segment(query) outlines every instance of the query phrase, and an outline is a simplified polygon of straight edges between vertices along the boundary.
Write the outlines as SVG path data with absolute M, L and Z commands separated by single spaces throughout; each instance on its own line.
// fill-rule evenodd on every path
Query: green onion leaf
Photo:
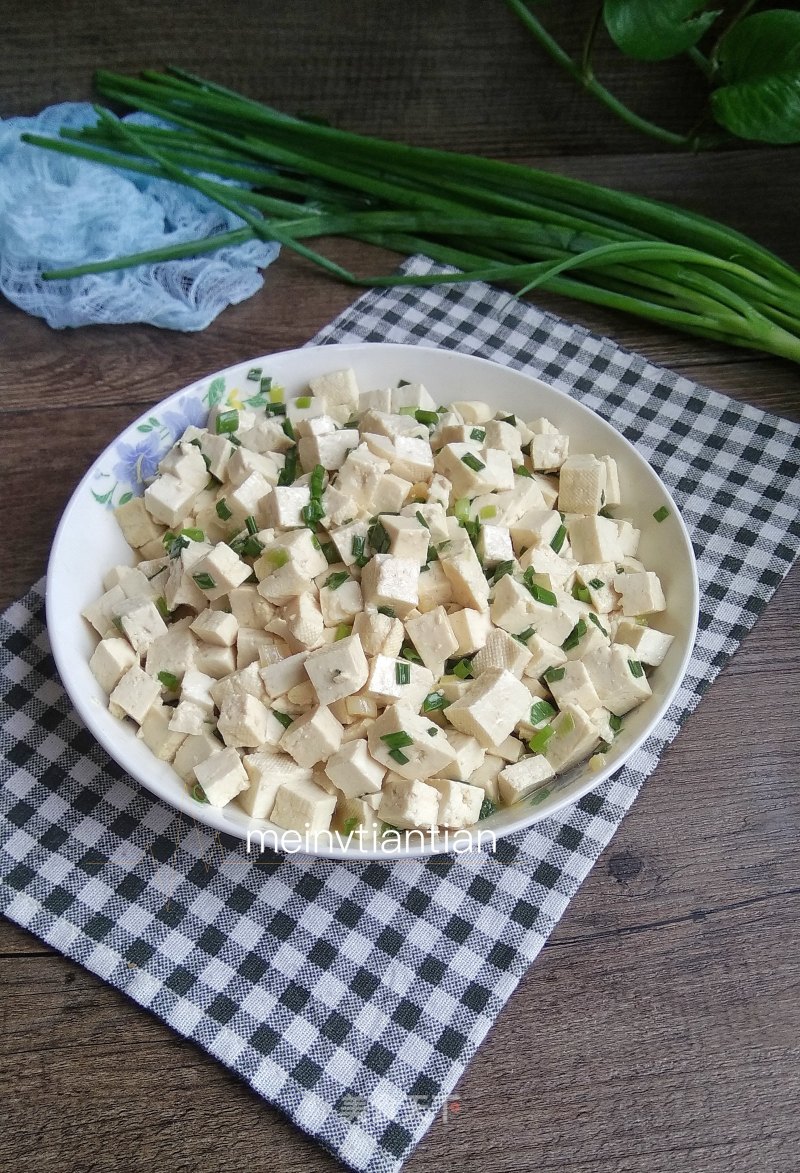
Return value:
M 299 409 L 304 410 L 310 408 L 312 403 L 312 396 L 300 396 L 295 401 L 295 406 Z
M 563 737 L 568 735 L 574 731 L 575 725 L 574 719 L 570 713 L 561 713 L 555 728 L 556 736 Z
M 191 795 L 198 803 L 208 803 L 208 800 L 202 788 L 199 783 L 195 783 L 191 791 Z
M 229 434 L 237 431 L 239 426 L 239 413 L 237 409 L 233 409 L 220 412 L 216 419 L 215 430 L 217 435 Z
M 298 455 L 297 447 L 296 446 L 286 451 L 284 466 L 279 473 L 278 482 L 278 486 L 286 486 L 290 485 L 295 481 L 297 473 Z
M 395 680 L 398 685 L 406 685 L 410 683 L 411 674 L 410 663 L 398 660 L 395 664 Z
M 528 641 L 535 633 L 535 628 L 529 627 L 523 631 L 514 635 L 513 638 L 517 640 L 526 646 Z
M 478 428 L 473 428 L 470 433 L 470 439 L 480 442 L 484 442 L 486 435 L 486 430 Z
M 577 600 L 589 604 L 592 602 L 589 590 L 585 587 L 577 583 L 572 587 L 572 596 Z
M 170 615 L 166 600 L 164 596 L 160 596 L 155 599 L 155 605 L 162 619 L 166 621 L 169 619 Z
M 399 655 L 402 658 L 412 663 L 422 664 L 422 660 L 416 649 L 410 645 L 402 645 Z
M 171 692 L 177 692 L 180 686 L 178 677 L 174 674 L 168 671 L 159 671 L 156 678 Z
M 438 424 L 438 417 L 437 412 L 423 409 L 417 409 L 414 413 L 416 421 L 420 423 L 429 426 Z
M 561 524 L 555 534 L 550 543 L 550 546 L 553 551 L 558 554 L 562 549 L 567 533 L 566 526 Z
M 271 376 L 263 376 L 260 381 L 260 390 L 262 394 L 267 395 L 271 392 L 272 384 L 272 380 Z
M 552 725 L 547 725 L 536 732 L 528 742 L 528 747 L 533 754 L 543 754 L 549 742 L 554 735 L 555 731 Z
M 497 513 L 497 507 L 493 505 L 488 505 L 480 508 L 479 515 L 482 520 L 487 520 L 496 517 Z
M 543 677 L 546 682 L 551 683 L 557 682 L 563 679 L 565 675 L 565 667 L 552 667 L 544 673 Z
M 471 659 L 465 657 L 456 663 L 452 670 L 452 674 L 463 681 L 472 676 L 472 666 Z
M 396 613 L 394 609 L 390 606 L 378 606 L 377 611 L 385 616 L 392 618 L 396 618 Z
M 622 718 L 612 713 L 609 718 L 609 725 L 615 735 L 619 733 L 622 728 L 623 724 Z
M 364 536 L 360 535 L 354 534 L 351 541 L 351 553 L 358 560 L 364 557 L 366 540 Z
M 399 764 L 407 764 L 409 760 L 408 756 L 403 753 L 401 749 L 394 749 L 389 751 L 389 757 Z
M 311 473 L 309 482 L 310 494 L 313 499 L 322 497 L 325 470 L 323 466 L 316 464 Z
M 533 475 L 525 466 L 521 465 L 514 468 L 514 474 L 526 478 L 533 479 Z
M 275 548 L 265 552 L 264 556 L 268 563 L 276 569 L 279 569 L 287 564 L 289 560 L 289 554 L 287 550 L 283 548 Z
M 331 574 L 323 585 L 332 591 L 339 589 L 345 582 L 349 580 L 350 576 L 348 571 L 339 571 Z
M 606 585 L 603 580 L 601 580 L 598 578 L 594 578 L 589 581 L 587 585 L 591 588 L 595 590 L 602 589 Z
M 484 470 L 485 466 L 473 453 L 468 453 L 461 457 L 462 463 L 475 472 L 479 472 Z
M 479 815 L 479 821 L 490 817 L 498 809 L 494 802 L 487 797 L 483 799 Z
M 515 567 L 515 562 L 512 560 L 507 560 L 499 563 L 495 568 L 491 581 L 494 586 L 505 576 L 512 573 Z
M 444 695 L 438 692 L 431 692 L 424 700 L 420 709 L 424 713 L 440 711 L 448 707 L 451 702 L 446 699 Z
M 234 515 L 228 506 L 226 500 L 223 498 L 216 503 L 215 508 L 218 517 L 222 520 L 228 520 Z
M 399 731 L 383 735 L 379 738 L 384 742 L 389 749 L 397 749 L 409 746 L 413 744 L 413 739 L 406 731 Z
M 284 418 L 281 426 L 284 433 L 287 437 L 293 441 L 297 441 L 297 437 L 290 419 Z
M 377 521 L 369 527 L 367 537 L 368 543 L 376 553 L 388 553 L 390 548 L 390 539 L 385 529 L 380 521 Z
M 660 506 L 653 514 L 654 519 L 659 523 L 663 522 L 669 515 L 669 509 L 665 506 Z
M 545 700 L 538 700 L 532 704 L 529 716 L 529 724 L 536 725 L 543 721 L 549 720 L 556 715 L 556 710 L 550 703 Z
M 630 671 L 634 678 L 640 678 L 644 676 L 644 670 L 641 663 L 637 660 L 629 659 L 628 664 Z
M 591 622 L 604 634 L 602 635 L 608 636 L 608 632 L 604 626 L 601 623 L 598 617 L 592 612 L 590 612 L 588 617 Z
M 557 597 L 552 591 L 532 581 L 532 568 L 529 567 L 525 574 L 526 585 L 533 598 L 538 602 L 546 605 L 553 606 L 557 606 Z
M 582 617 L 573 628 L 562 644 L 562 650 L 567 651 L 574 649 L 587 632 L 587 628 L 585 620 Z
M 352 626 L 342 623 L 337 626 L 334 639 L 334 642 L 337 642 L 348 637 L 352 634 Z
M 516 415 L 512 414 L 506 417 L 500 417 L 500 421 L 511 425 L 516 427 L 517 423 Z
M 245 518 L 245 526 L 249 534 L 253 535 L 257 533 L 259 528 L 256 520 L 254 516 L 250 515 Z
M 292 723 L 294 719 L 286 713 L 273 709 L 271 711 L 273 715 L 286 730 Z
M 337 562 L 340 560 L 338 551 L 335 545 L 332 541 L 328 541 L 321 544 L 320 548 L 329 565 Z
M 216 589 L 216 583 L 212 576 L 206 572 L 203 572 L 192 575 L 194 581 L 200 589 L 206 591 Z
M 269 417 L 281 417 L 286 415 L 286 405 L 280 402 L 270 402 L 265 405 L 265 414 Z
M 246 377 L 248 381 L 260 382 L 262 372 L 262 368 L 258 367 L 254 367 L 249 369 Z
M 460 498 L 455 501 L 453 509 L 453 513 L 459 522 L 463 523 L 469 520 L 470 514 L 470 501 L 466 498 Z
M 344 833 L 346 836 L 350 836 L 360 824 L 360 820 L 356 815 L 345 819 L 343 826 Z
M 417 509 L 415 516 L 419 523 L 426 529 L 430 529 L 429 525 L 421 511 Z
M 181 535 L 186 537 L 195 542 L 203 542 L 205 539 L 205 534 L 202 529 L 194 527 L 186 527 L 181 530 Z

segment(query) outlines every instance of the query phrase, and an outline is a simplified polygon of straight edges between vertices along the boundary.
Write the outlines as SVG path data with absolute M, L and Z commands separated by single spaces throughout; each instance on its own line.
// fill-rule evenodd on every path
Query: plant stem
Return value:
M 592 57 L 595 41 L 603 17 L 603 6 L 602 1 L 598 6 L 588 29 L 584 42 L 581 57 L 581 72 L 584 84 L 593 78 Z
M 748 14 L 759 0 L 745 0 L 742 6 L 739 10 L 731 19 L 714 44 L 709 54 L 709 60 L 715 73 L 718 66 L 718 58 L 719 50 L 726 35 Z
M 703 74 L 707 80 L 711 80 L 714 74 L 714 66 L 711 60 L 704 55 L 696 46 L 691 46 L 686 52 L 687 57 L 694 63 Z
M 546 30 L 522 0 L 505 0 L 509 6 L 522 21 L 528 30 L 551 57 L 590 93 L 621 119 L 634 128 L 672 146 L 685 148 L 691 146 L 691 142 L 687 136 L 672 132 L 638 115 L 618 99 L 607 89 L 597 81 L 591 73 L 587 75 L 562 48 Z

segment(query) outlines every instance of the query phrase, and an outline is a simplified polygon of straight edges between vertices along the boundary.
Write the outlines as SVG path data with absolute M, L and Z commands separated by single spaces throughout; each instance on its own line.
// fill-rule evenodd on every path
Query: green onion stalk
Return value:
M 23 141 L 52 151 L 177 182 L 198 191 L 239 217 L 243 226 L 204 239 L 42 274 L 47 280 L 63 280 L 210 252 L 253 239 L 276 241 L 348 284 L 367 287 L 426 286 L 481 280 L 506 285 L 520 296 L 540 287 L 713 340 L 759 350 L 800 362 L 800 273 L 748 237 L 710 219 L 673 206 L 517 164 L 381 140 L 297 118 L 173 67 L 164 72 L 145 71 L 138 79 L 103 71 L 96 75 L 97 90 L 107 101 L 161 118 L 168 127 L 133 126 L 99 107 L 96 126 L 63 130 L 59 138 L 28 134 Z M 357 275 L 305 243 L 322 236 L 342 236 L 410 255 L 422 252 L 437 263 L 437 271 L 424 274 Z

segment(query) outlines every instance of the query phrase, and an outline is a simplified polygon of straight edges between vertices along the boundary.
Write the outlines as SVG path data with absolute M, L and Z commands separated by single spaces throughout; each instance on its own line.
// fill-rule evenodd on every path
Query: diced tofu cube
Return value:
M 641 531 L 635 528 L 629 520 L 623 519 L 618 519 L 616 523 L 618 527 L 618 537 L 620 549 L 624 558 L 634 557 L 638 550 L 641 535 Z
M 195 584 L 206 597 L 211 600 L 218 599 L 235 587 L 239 587 L 251 575 L 251 568 L 237 556 L 231 548 L 224 543 L 220 543 L 210 552 L 193 565 L 191 574 Z
M 390 607 L 402 619 L 419 601 L 418 584 L 420 573 L 419 564 L 414 560 L 406 558 L 398 558 L 390 554 L 375 554 L 363 569 L 361 583 L 365 604 L 375 608 L 386 606 Z
M 191 629 L 198 638 L 208 643 L 229 647 L 235 644 L 239 628 L 239 624 L 233 614 L 207 608 L 194 619 L 191 624 Z
M 548 742 L 544 755 L 556 774 L 587 757 L 596 746 L 599 738 L 596 726 L 582 709 L 575 705 L 568 705 L 550 722 L 555 734 Z
M 360 638 L 365 654 L 370 657 L 381 655 L 392 657 L 398 656 L 403 643 L 404 631 L 402 622 L 396 618 L 371 610 L 361 612 L 354 617 L 352 634 Z
M 458 644 L 444 608 L 440 606 L 428 612 L 407 620 L 405 626 L 407 632 L 426 667 L 437 677 L 442 674 L 445 660 L 457 650 Z
M 423 715 L 418 714 L 406 704 L 395 704 L 389 706 L 373 723 L 368 734 L 369 751 L 374 759 L 399 776 L 409 779 L 424 779 L 439 773 L 446 773 L 448 768 L 455 760 L 455 753 L 442 730 Z M 401 746 L 393 745 L 398 736 L 408 743 Z
M 558 511 L 547 509 L 535 508 L 527 511 L 509 527 L 514 549 L 519 554 L 533 546 L 549 547 L 562 523 Z
M 619 602 L 619 598 L 612 584 L 616 573 L 614 562 L 581 564 L 576 570 L 576 580 L 588 590 L 593 610 L 602 615 L 606 614 L 617 609 Z
M 376 512 L 398 513 L 406 501 L 413 486 L 411 482 L 391 473 L 387 473 L 381 479 L 374 493 L 372 504 Z
M 619 531 L 616 521 L 598 516 L 579 516 L 570 519 L 567 527 L 574 557 L 580 563 L 594 563 L 615 562 L 624 555 L 619 542 Z
M 580 454 L 567 457 L 560 469 L 558 497 L 560 511 L 564 513 L 587 514 L 597 514 L 604 504 L 606 479 L 606 465 L 591 454 Z
M 447 552 L 440 554 L 440 564 L 452 587 L 453 599 L 463 607 L 483 611 L 488 610 L 489 586 L 478 558 L 471 546 L 468 546 L 452 555 Z
M 426 612 L 438 606 L 452 603 L 454 596 L 453 587 L 439 560 L 427 564 L 427 569 L 422 566 L 418 581 L 418 596 L 417 609 L 421 612 Z
M 307 471 L 313 469 L 317 464 L 328 470 L 337 470 L 341 467 L 350 451 L 359 446 L 360 438 L 358 430 L 345 428 L 323 435 L 304 436 L 299 440 L 298 447 L 301 464 Z
M 214 708 L 214 702 L 210 692 L 211 687 L 215 683 L 214 678 L 195 668 L 188 668 L 184 673 L 181 688 L 181 698 L 197 705 L 210 715 Z
M 499 804 L 499 774 L 506 764 L 505 760 L 498 756 L 487 753 L 482 764 L 475 770 L 470 779 L 470 784 L 481 789 L 483 793 L 483 797 L 488 799 L 495 804 Z
M 174 709 L 168 709 L 169 717 L 169 729 L 173 732 L 184 735 L 199 735 L 210 730 L 212 722 L 208 712 L 198 705 L 190 701 L 182 699 Z
M 527 647 L 532 657 L 525 669 L 525 675 L 540 678 L 549 668 L 561 666 L 567 662 L 567 656 L 560 646 L 543 639 L 539 634 L 534 634 L 527 642 Z
M 245 584 L 230 591 L 228 596 L 232 614 L 236 619 L 240 626 L 259 628 L 264 628 L 273 617 L 275 612 L 273 606 L 259 594 L 254 584 Z
M 456 641 L 456 647 L 452 654 L 460 657 L 470 655 L 485 645 L 491 626 L 490 615 L 485 611 L 480 611 L 470 608 L 464 608 L 450 613 L 448 619 Z
M 90 669 L 103 690 L 108 694 L 112 692 L 126 671 L 138 663 L 138 657 L 126 639 L 111 637 L 102 640 L 97 646 L 89 662 Z
M 615 575 L 613 587 L 620 594 L 623 616 L 640 616 L 663 611 L 666 607 L 666 599 L 658 576 L 655 572 L 642 571 Z
M 306 681 L 308 677 L 305 666 L 309 653 L 304 651 L 282 659 L 275 663 L 261 669 L 259 674 L 268 697 L 273 698 L 284 695 L 292 688 Z
M 235 749 L 226 748 L 195 765 L 194 774 L 211 806 L 223 807 L 244 790 L 248 788 L 249 782 L 247 774 Z
M 298 716 L 285 731 L 279 744 L 281 749 L 290 754 L 299 765 L 309 768 L 321 761 L 325 761 L 341 747 L 343 728 L 327 707 L 321 705 Z
M 331 527 L 342 526 L 349 522 L 361 512 L 361 507 L 349 496 L 341 491 L 336 487 L 328 486 L 324 491 L 322 496 L 323 522 L 326 528 L 330 531 Z
M 434 676 L 426 667 L 383 655 L 376 655 L 372 662 L 365 692 L 380 703 L 387 704 L 402 702 L 415 711 L 419 709 L 424 699 L 433 688 Z
M 420 383 L 407 383 L 391 389 L 391 411 L 397 413 L 403 408 L 425 409 L 430 411 L 435 410 L 436 405 L 434 400 L 424 385 Z
M 186 672 L 196 665 L 199 646 L 185 619 L 164 629 L 164 633 L 152 642 L 147 652 L 145 666 L 147 673 L 157 679 L 159 672 L 167 672 L 182 681 Z
M 260 701 L 248 693 L 236 693 L 227 697 L 223 703 L 217 725 L 218 731 L 227 746 L 253 748 L 267 742 L 271 715 Z
M 506 669 L 519 679 L 532 657 L 530 651 L 523 643 L 501 629 L 495 627 L 490 631 L 484 646 L 471 661 L 473 674 L 476 679 L 485 672 L 494 669 Z
M 435 787 L 419 779 L 410 780 L 393 773 L 386 776 L 377 817 L 383 822 L 400 830 L 418 828 L 433 830 L 437 824 L 440 794 Z
M 128 716 L 141 725 L 148 711 L 160 699 L 161 685 L 147 674 L 138 664 L 134 664 L 123 675 L 111 693 L 109 699 L 109 709 L 116 716 Z
M 190 735 L 185 738 L 177 752 L 173 761 L 173 768 L 184 781 L 195 781 L 194 767 L 201 762 L 222 751 L 222 744 L 209 732 L 205 732 L 199 735 Z
M 128 544 L 135 548 L 140 548 L 150 542 L 159 540 L 162 532 L 162 527 L 156 523 L 146 509 L 144 500 L 140 497 L 132 497 L 124 504 L 118 507 L 113 511 Z
M 618 716 L 622 716 L 652 695 L 650 685 L 633 649 L 623 644 L 613 644 L 591 651 L 582 662 L 595 688 L 600 704 Z
M 359 409 L 359 389 L 354 371 L 348 368 L 312 378 L 309 382 L 309 387 L 313 395 L 321 400 L 328 412 L 335 407 L 346 407 L 347 418 Z
M 107 573 L 103 580 L 103 586 L 106 591 L 117 585 L 120 586 L 127 598 L 155 598 L 157 594 L 153 589 L 145 574 L 139 569 L 129 566 L 117 566 Z
M 548 680 L 551 692 L 562 711 L 568 704 L 577 705 L 586 711 L 600 707 L 600 700 L 583 663 L 577 660 L 571 660 L 558 671 L 559 675 Z
M 161 461 L 158 467 L 160 473 L 170 473 L 178 480 L 192 486 L 199 491 L 204 488 L 208 481 L 208 473 L 200 447 L 188 442 L 178 442 Z
M 533 436 L 530 452 L 532 467 L 539 471 L 548 471 L 561 468 L 568 455 L 569 447 L 569 436 L 557 433 L 547 433 Z
M 633 649 L 639 662 L 656 667 L 662 663 L 673 641 L 674 637 L 668 634 L 638 623 L 634 619 L 621 619 L 614 635 L 614 642 L 625 644 Z
M 327 705 L 359 691 L 368 680 L 369 666 L 359 636 L 352 635 L 311 653 L 305 661 L 305 670 L 315 689 L 321 705 Z
M 290 486 L 276 486 L 265 501 L 264 514 L 265 524 L 277 530 L 282 530 L 298 528 L 304 525 L 302 510 L 311 503 L 310 490 L 309 485 L 292 485 Z
M 453 729 L 448 729 L 445 735 L 455 755 L 454 762 L 443 771 L 446 776 L 462 782 L 468 782 L 483 763 L 487 751 L 474 737 Z
M 427 783 L 438 791 L 440 798 L 436 823 L 441 827 L 453 829 L 465 828 L 473 825 L 478 821 L 485 794 L 481 788 L 448 778 L 430 778 Z
M 534 600 L 528 589 L 509 574 L 502 577 L 494 588 L 494 595 L 490 608 L 491 619 L 494 624 L 513 635 L 521 633 L 532 626 Z
M 336 484 L 337 489 L 351 498 L 361 507 L 370 510 L 382 478 L 389 473 L 389 463 L 374 456 L 365 443 L 350 452 L 340 470 Z
M 485 427 L 485 439 L 484 444 L 487 449 L 497 449 L 511 456 L 513 466 L 522 463 L 521 442 L 520 434 L 515 426 L 502 420 L 493 419 L 486 422 Z
M 621 499 L 618 468 L 616 461 L 608 455 L 603 455 L 601 459 L 606 469 L 605 500 L 604 505 L 610 507 L 617 506 L 621 503 Z
M 548 546 L 533 546 L 522 555 L 519 561 L 520 568 L 524 570 L 532 568 L 540 585 L 552 591 L 562 589 L 574 571 L 574 566 Z
M 236 660 L 234 650 L 227 647 L 200 642 L 197 646 L 194 663 L 199 670 L 218 680 L 235 671 L 236 667 Z
M 310 530 L 303 528 L 286 533 L 275 546 L 265 550 L 255 564 L 254 569 L 258 580 L 258 592 L 272 603 L 279 605 L 298 595 L 315 589 L 313 580 L 327 569 L 327 560 L 314 541 Z
M 522 798 L 527 797 L 543 784 L 554 776 L 554 769 L 543 755 L 526 756 L 515 763 L 503 766 L 499 774 L 499 794 L 505 804 L 510 805 Z
M 514 559 L 514 553 L 510 533 L 507 527 L 487 523 L 481 526 L 478 539 L 478 556 L 485 567 L 493 567 L 501 562 Z
M 143 719 L 138 735 L 156 757 L 160 760 L 171 762 L 185 739 L 186 734 L 172 729 L 171 720 L 173 713 L 173 709 L 158 702 L 149 708 Z
M 426 562 L 431 535 L 428 529 L 419 523 L 416 517 L 381 515 L 379 519 L 390 540 L 390 554 L 394 557 L 403 558 L 416 562 L 419 567 Z
M 353 579 L 343 583 L 335 589 L 323 586 L 320 590 L 320 606 L 325 627 L 335 627 L 339 624 L 351 622 L 356 615 L 363 612 L 364 606 L 362 591 L 359 583 Z
M 427 481 L 434 473 L 434 462 L 430 442 L 426 439 L 419 438 L 411 435 L 401 435 L 396 437 L 394 444 L 395 453 L 394 458 L 391 462 L 391 472 L 400 478 L 413 483 Z
M 317 599 L 310 593 L 306 592 L 288 601 L 283 608 L 282 615 L 293 638 L 305 649 L 311 649 L 320 646 L 323 638 L 324 614 Z
M 165 474 L 156 478 L 154 482 L 145 489 L 144 500 L 147 510 L 154 519 L 169 527 L 179 526 L 184 519 L 192 513 L 194 503 L 199 491 L 197 487 L 179 480 L 170 474 Z
M 488 669 L 469 688 L 463 697 L 451 704 L 445 711 L 446 719 L 459 731 L 473 736 L 487 749 L 492 749 L 501 743 L 513 730 L 518 721 L 524 717 L 530 708 L 530 694 L 525 686 L 510 672 L 504 669 Z
M 364 391 L 359 392 L 358 413 L 362 414 L 367 411 L 372 410 L 388 413 L 391 411 L 391 389 L 386 388 Z
M 452 498 L 452 487 L 449 480 L 444 476 L 436 472 L 429 482 L 427 498 L 428 504 L 437 504 L 446 510 L 449 506 Z
M 369 527 L 368 522 L 364 520 L 355 520 L 347 524 L 330 529 L 329 534 L 343 563 L 347 566 L 352 566 L 360 555 L 364 557 Z
M 253 818 L 269 820 L 278 790 L 283 785 L 291 786 L 304 781 L 311 781 L 311 770 L 298 765 L 288 754 L 266 750 L 261 750 L 247 755 L 242 759 L 249 781 L 248 789 L 239 793 L 237 798 L 238 804 Z
M 470 498 L 499 489 L 512 490 L 514 482 L 513 468 L 509 454 L 493 449 L 478 449 L 474 443 L 446 444 L 437 454 L 435 460 L 435 470 L 450 480 L 453 494 L 458 498 Z
M 270 487 L 276 484 L 278 476 L 278 467 L 274 459 L 268 454 L 254 451 L 243 446 L 236 449 L 226 466 L 226 477 L 235 488 L 244 485 L 254 473 L 259 477 L 248 484 L 245 494 L 256 494 L 248 500 L 244 498 L 236 499 L 239 510 L 236 520 L 238 524 L 247 515 L 246 508 L 252 501 L 257 508 L 269 495 Z
M 165 635 L 168 629 L 153 601 L 149 599 L 127 599 L 116 607 L 116 615 L 121 629 L 138 655 L 143 656 L 158 637 Z
M 597 648 L 607 646 L 610 641 L 608 629 L 602 626 L 596 615 L 592 620 L 593 612 L 587 617 L 583 618 L 578 622 L 570 635 L 565 653 L 568 661 L 582 660 L 589 652 Z
M 342 745 L 339 750 L 330 756 L 325 764 L 325 772 L 334 785 L 348 797 L 358 797 L 380 791 L 386 768 L 370 754 L 367 740 L 359 738 Z

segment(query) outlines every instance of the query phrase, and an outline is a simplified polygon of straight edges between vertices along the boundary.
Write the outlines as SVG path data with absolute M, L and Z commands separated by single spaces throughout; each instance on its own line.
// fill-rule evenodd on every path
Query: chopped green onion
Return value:
M 497 513 L 497 507 L 493 505 L 482 506 L 479 512 L 480 518 L 484 520 L 490 519 L 496 517 Z
M 397 384 L 397 389 L 401 388 L 405 386 L 411 386 L 411 381 L 403 379 L 400 379 Z
M 411 671 L 409 662 L 397 660 L 395 664 L 395 680 L 398 685 L 406 685 L 410 683 Z
M 262 368 L 259 367 L 249 368 L 246 378 L 249 381 L 259 382 L 262 374 Z
M 242 447 L 242 444 L 238 437 L 234 434 L 229 434 L 227 437 L 228 442 L 234 447 L 237 448 Z
M 323 491 L 323 487 L 325 472 L 323 465 L 316 464 L 311 473 L 309 482 L 310 494 L 312 499 L 321 497 Z
M 216 503 L 215 508 L 218 517 L 222 520 L 228 520 L 234 515 L 227 504 L 226 500 L 223 498 Z
M 345 819 L 343 826 L 344 833 L 346 836 L 350 836 L 360 824 L 360 820 L 356 815 Z
M 397 414 L 406 416 L 415 417 L 417 408 L 412 405 L 405 405 L 397 408 Z
M 535 633 L 535 628 L 529 627 L 523 631 L 514 635 L 513 638 L 526 645 L 528 641 Z
M 337 626 L 334 639 L 334 642 L 337 642 L 348 637 L 352 634 L 352 626 L 342 623 Z
M 283 420 L 281 427 L 284 433 L 287 437 L 293 441 L 296 441 L 297 437 L 291 421 L 288 417 Z
M 216 589 L 216 583 L 212 576 L 204 571 L 193 575 L 193 580 L 201 590 L 209 590 Z
M 643 627 L 649 627 L 649 619 L 645 616 L 637 616 L 635 620 L 636 624 Z
M 574 731 L 575 725 L 574 719 L 571 714 L 567 713 L 561 714 L 555 731 L 558 737 L 563 737 L 568 735 Z
M 434 562 L 439 560 L 439 553 L 433 545 L 429 545 L 426 557 L 426 563 Z M 430 569 L 427 565 L 422 569 Z
M 409 760 L 408 756 L 403 753 L 401 749 L 394 749 L 389 751 L 389 757 L 399 764 L 407 764 Z
M 121 617 L 115 615 L 112 620 L 113 624 L 118 631 L 122 634 L 124 634 Z
M 245 527 L 250 535 L 255 535 L 258 531 L 258 525 L 254 516 L 250 515 L 245 518 Z
M 567 533 L 566 526 L 561 523 L 550 543 L 550 546 L 553 551 L 558 554 L 562 549 Z
M 517 423 L 517 420 L 514 414 L 512 414 L 506 417 L 500 417 L 500 422 L 506 423 L 516 427 Z
M 562 644 L 562 650 L 567 651 L 574 649 L 587 632 L 587 628 L 585 620 L 581 617 Z
M 357 561 L 364 556 L 366 540 L 364 536 L 355 534 L 352 536 L 351 547 L 351 552 Z
M 287 564 L 289 560 L 289 552 L 283 548 L 275 548 L 265 552 L 264 557 L 274 568 L 279 569 Z
M 157 673 L 157 678 L 170 692 L 177 692 L 179 688 L 179 680 L 176 675 L 168 671 L 163 670 Z
M 485 464 L 478 459 L 473 453 L 468 453 L 461 457 L 462 463 L 475 472 L 479 472 L 485 469 Z
M 511 559 L 497 564 L 491 579 L 492 584 L 495 585 L 505 576 L 512 573 L 515 567 L 515 562 Z
M 301 516 L 304 522 L 309 528 L 313 528 L 317 523 L 321 521 L 325 514 L 323 505 L 319 498 L 312 498 L 308 505 L 301 507 Z
M 543 754 L 549 742 L 554 735 L 555 731 L 552 725 L 546 725 L 542 729 L 538 730 L 528 742 L 528 747 L 533 754 Z
M 438 424 L 438 417 L 437 412 L 423 409 L 417 409 L 414 413 L 415 418 L 419 423 L 430 426 Z
M 260 390 L 262 394 L 267 395 L 270 393 L 272 385 L 272 380 L 271 376 L 263 376 L 260 381 Z
M 191 791 L 191 795 L 198 803 L 208 803 L 208 800 L 202 788 L 199 783 L 195 783 Z
M 312 396 L 300 396 L 295 401 L 295 406 L 299 409 L 304 410 L 310 408 L 312 401 Z
M 390 606 L 378 606 L 377 611 L 385 616 L 392 618 L 396 618 L 396 613 L 394 609 Z
M 293 722 L 293 718 L 284 712 L 273 709 L 271 711 L 273 715 L 286 730 Z
M 594 578 L 589 581 L 587 585 L 591 588 L 595 590 L 602 589 L 606 585 L 603 580 L 601 580 L 598 578 Z
M 486 435 L 486 430 L 478 428 L 473 428 L 470 433 L 470 439 L 480 442 L 484 442 Z
M 536 725 L 551 718 L 556 715 L 556 711 L 552 705 L 545 700 L 538 700 L 532 704 L 529 716 L 529 724 Z
M 367 538 L 369 544 L 376 553 L 388 553 L 390 546 L 390 539 L 385 529 L 380 521 L 377 521 L 369 527 Z
M 641 678 L 644 674 L 644 670 L 641 663 L 637 660 L 629 659 L 628 664 L 630 671 L 634 678 Z
M 409 645 L 403 645 L 398 656 L 412 663 L 422 664 L 422 660 L 416 649 Z
M 427 730 L 427 735 L 434 738 L 437 734 L 438 730 L 436 726 L 430 726 Z
M 472 674 L 472 666 L 471 659 L 467 658 L 463 658 L 455 664 L 452 670 L 452 674 L 462 680 L 469 678 Z
M 614 714 L 609 715 L 609 725 L 615 735 L 619 733 L 623 725 L 623 721 L 621 717 Z
M 470 501 L 466 498 L 460 498 L 455 501 L 453 509 L 454 515 L 460 523 L 468 521 L 470 516 Z
M 424 700 L 421 707 L 421 711 L 425 713 L 443 710 L 448 707 L 451 702 L 447 700 L 443 694 L 438 692 L 431 692 Z
M 384 742 L 389 749 L 398 749 L 409 746 L 413 744 L 413 739 L 406 731 L 400 731 L 382 735 L 380 739 Z
M 426 529 L 430 529 L 430 527 L 424 516 L 420 510 L 417 510 L 415 516 L 419 523 Z
M 167 621 L 170 615 L 166 600 L 164 596 L 160 596 L 155 599 L 155 605 L 163 620 Z
M 604 626 L 601 623 L 598 617 L 592 612 L 590 612 L 588 617 L 591 622 L 604 634 L 602 635 L 608 636 L 608 632 Z
M 323 585 L 332 591 L 339 589 L 350 577 L 349 572 L 345 571 L 340 571 L 331 574 Z
M 283 403 L 284 399 L 284 389 L 279 386 L 271 386 L 272 381 L 270 377 L 269 399 L 274 404 Z
M 613 519 L 613 515 L 608 507 L 603 507 L 598 511 L 598 516 L 608 519 Z
M 528 568 L 525 573 L 526 583 L 528 589 L 535 601 L 546 605 L 553 606 L 557 606 L 557 597 L 552 591 L 532 581 L 532 574 L 529 578 L 529 572 L 533 568 Z
M 563 679 L 565 675 L 565 667 L 552 667 L 544 673 L 543 679 L 549 683 L 557 682 Z
M 452 544 L 452 540 L 448 539 L 438 544 L 436 548 L 438 552 L 444 552 L 449 549 Z
M 529 805 L 537 805 L 550 796 L 551 792 L 549 788 L 544 787 L 535 791 L 535 792 L 528 797 Z
M 653 514 L 654 519 L 659 523 L 663 522 L 669 515 L 669 509 L 665 506 L 660 506 Z
M 589 590 L 585 587 L 577 583 L 573 586 L 572 595 L 576 600 L 589 604 L 592 602 Z
M 487 797 L 483 799 L 479 815 L 479 821 L 487 818 L 494 814 L 497 809 L 497 807 L 493 801 Z
M 186 537 L 195 542 L 203 542 L 205 539 L 205 534 L 202 529 L 195 527 L 186 527 L 181 530 L 181 535 Z
M 533 474 L 523 465 L 514 467 L 514 474 L 526 478 L 533 479 Z
M 338 551 L 333 541 L 328 541 L 320 545 L 321 551 L 325 557 L 328 564 L 334 564 L 340 560 Z
M 284 466 L 281 470 L 278 477 L 278 486 L 284 487 L 292 484 L 296 478 L 297 473 L 298 453 L 296 446 L 289 449 L 286 453 Z
M 217 435 L 227 434 L 237 432 L 239 425 L 239 413 L 237 409 L 233 409 L 220 412 L 216 419 L 215 430 Z
M 280 402 L 270 402 L 265 405 L 265 414 L 270 417 L 286 416 L 286 405 Z

